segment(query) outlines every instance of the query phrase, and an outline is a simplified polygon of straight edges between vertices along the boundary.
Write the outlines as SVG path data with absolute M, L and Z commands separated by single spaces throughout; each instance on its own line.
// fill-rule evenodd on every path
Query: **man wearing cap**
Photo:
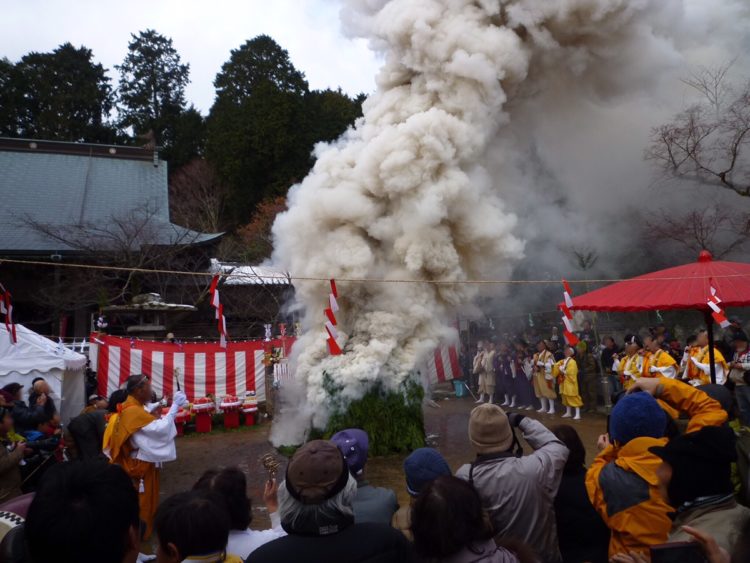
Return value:
M 750 353 L 750 347 L 748 344 L 748 338 L 743 332 L 737 335 L 733 341 L 734 354 L 733 359 L 729 366 L 730 368 L 729 379 L 735 386 L 735 395 L 740 414 L 741 423 L 745 426 L 750 426 L 750 384 Z
M 106 410 L 108 405 L 107 399 L 96 394 L 93 394 L 88 397 L 87 406 L 83 410 L 81 414 L 94 412 L 98 410 Z
M 144 409 L 152 398 L 152 388 L 148 376 L 141 374 L 129 376 L 126 383 L 128 397 L 118 408 L 118 413 L 111 417 L 106 428 L 103 441 L 103 451 L 110 459 L 111 463 L 120 465 L 132 479 L 134 486 L 139 494 L 140 518 L 145 524 L 144 540 L 151 536 L 159 495 L 159 470 L 161 463 L 176 460 L 176 451 L 174 440 L 176 433 L 174 419 L 180 406 L 187 404 L 186 395 L 181 391 L 176 392 L 170 409 L 165 417 L 158 419 Z
M 609 424 L 609 435 L 602 435 L 599 440 L 600 452 L 586 474 L 586 488 L 592 504 L 612 532 L 610 542 L 609 555 L 633 552 L 648 554 L 649 546 L 666 542 L 672 525 L 669 514 L 673 511 L 661 494 L 656 473 L 661 460 L 649 450 L 653 447 L 666 445 L 667 414 L 656 399 L 689 416 L 688 432 L 694 432 L 706 426 L 720 426 L 726 422 L 727 414 L 719 403 L 700 390 L 678 381 L 666 378 L 639 378 L 627 395 L 618 401 L 611 414 Z
M 82 459 L 101 458 L 104 432 L 106 427 L 106 416 L 109 403 L 106 398 L 95 395 L 90 395 L 88 405 L 77 417 L 70 420 L 65 430 L 65 442 L 67 451 L 70 457 L 76 459 Z
M 750 509 L 736 503 L 732 478 L 732 463 L 737 460 L 736 437 L 732 428 L 725 427 L 709 427 L 674 438 L 667 445 L 649 448 L 651 452 L 663 461 L 657 472 L 661 494 L 676 511 L 669 542 L 691 541 L 692 535 L 683 530 L 684 525 L 714 536 L 719 546 L 731 553 L 742 528 L 750 518 Z
M 303 561 L 311 563 L 342 563 L 352 561 L 366 563 L 411 562 L 411 546 L 403 535 L 386 524 L 370 523 L 355 523 L 353 502 L 357 495 L 357 482 L 351 474 L 339 448 L 331 442 L 316 439 L 301 447 L 292 457 L 287 467 L 285 480 L 279 488 L 279 513 L 282 526 L 288 535 L 266 544 L 254 551 L 251 558 L 254 563 L 285 563 L 293 561 Z
M 473 484 L 480 496 L 497 535 L 519 539 L 531 547 L 545 563 L 558 563 L 561 559 L 558 544 L 554 507 L 554 500 L 560 484 L 569 452 L 566 446 L 540 422 L 516 413 L 508 415 L 497 405 L 486 404 L 475 408 L 470 415 L 469 426 L 469 438 L 477 456 L 473 463 L 464 465 L 456 472 L 456 476 Z M 526 441 L 534 450 L 532 454 L 523 457 L 513 427 L 520 429 Z
M 392 524 L 394 528 L 401 531 L 409 541 L 413 541 L 411 530 L 411 505 L 415 499 L 429 483 L 441 476 L 451 476 L 452 472 L 447 462 L 439 452 L 432 448 L 419 448 L 410 454 L 405 460 L 403 464 L 407 491 L 410 497 L 410 506 L 400 508 L 393 518 Z
M 347 429 L 334 434 L 330 440 L 340 449 L 352 475 L 357 480 L 357 494 L 353 504 L 356 523 L 365 523 L 369 522 L 390 524 L 394 514 L 398 509 L 398 503 L 393 490 L 371 486 L 365 479 L 365 467 L 368 459 L 369 441 L 367 433 L 360 429 Z

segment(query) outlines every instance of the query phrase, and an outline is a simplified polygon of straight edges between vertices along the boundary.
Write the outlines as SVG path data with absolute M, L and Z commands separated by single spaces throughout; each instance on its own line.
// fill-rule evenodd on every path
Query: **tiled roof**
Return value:
M 221 235 L 197 233 L 173 224 L 169 220 L 167 165 L 162 161 L 114 156 L 86 154 L 77 147 L 79 153 L 24 150 L 10 150 L 6 139 L 0 148 L 0 254 L 75 252 L 79 244 L 70 244 L 70 232 L 75 229 L 79 236 L 106 238 L 103 234 L 115 220 L 136 217 L 145 221 L 146 213 L 149 217 L 145 236 L 134 244 L 169 244 L 173 243 L 194 244 L 210 240 Z M 30 224 L 42 225 L 52 231 L 65 233 L 61 240 L 56 240 Z M 62 147 L 73 145 L 61 143 Z

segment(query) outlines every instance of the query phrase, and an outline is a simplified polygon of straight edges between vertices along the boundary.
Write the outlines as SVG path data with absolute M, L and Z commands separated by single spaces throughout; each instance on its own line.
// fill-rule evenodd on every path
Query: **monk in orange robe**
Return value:
M 133 480 L 133 484 L 139 494 L 140 518 L 145 524 L 144 539 L 149 539 L 153 530 L 153 520 L 158 505 L 159 491 L 159 469 L 162 463 L 176 459 L 176 451 L 174 440 L 176 433 L 174 418 L 180 406 L 188 403 L 184 393 L 179 391 L 175 394 L 172 405 L 166 416 L 158 419 L 145 408 L 152 397 L 152 387 L 147 375 L 135 375 L 128 378 L 126 386 L 128 397 L 123 404 L 118 405 L 118 412 L 111 417 L 105 430 L 103 442 L 103 450 L 112 463 L 120 465 Z

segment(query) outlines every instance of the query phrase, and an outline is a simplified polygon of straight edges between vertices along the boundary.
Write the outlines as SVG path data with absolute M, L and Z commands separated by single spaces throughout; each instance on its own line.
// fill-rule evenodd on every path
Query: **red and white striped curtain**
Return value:
M 442 346 L 436 349 L 432 355 L 427 361 L 426 371 L 427 373 L 427 381 L 431 384 L 439 383 L 461 378 L 463 377 L 460 366 L 458 356 L 458 351 L 455 345 L 449 346 Z
M 265 400 L 264 341 L 229 342 L 224 348 L 217 343 L 175 343 L 147 341 L 91 334 L 90 366 L 97 372 L 98 394 L 108 396 L 122 385 L 130 375 L 143 373 L 149 375 L 157 395 L 172 396 L 176 390 L 175 376 L 177 372 L 181 387 L 191 402 L 209 394 L 218 397 L 229 395 L 244 396 L 246 391 L 255 391 L 259 401 Z M 280 340 L 270 342 L 276 349 L 282 345 Z M 286 338 L 285 346 L 291 349 L 292 339 Z

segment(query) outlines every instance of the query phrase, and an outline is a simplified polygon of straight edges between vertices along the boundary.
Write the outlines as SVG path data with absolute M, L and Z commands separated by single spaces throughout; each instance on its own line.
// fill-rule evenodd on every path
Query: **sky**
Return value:
M 344 38 L 339 21 L 339 4 L 337 0 L 139 0 L 118 3 L 111 0 L 4 0 L 0 27 L 0 56 L 16 61 L 29 51 L 49 51 L 66 41 L 92 49 L 96 60 L 110 70 L 110 76 L 116 85 L 117 73 L 113 67 L 124 59 L 131 34 L 150 27 L 171 38 L 183 61 L 189 63 L 191 83 L 187 89 L 187 99 L 205 114 L 212 106 L 214 95 L 213 80 L 232 50 L 259 34 L 268 34 L 289 52 L 293 64 L 304 73 L 312 89 L 340 88 L 348 94 L 369 93 L 374 89 L 374 78 L 380 63 L 368 48 L 365 40 Z

